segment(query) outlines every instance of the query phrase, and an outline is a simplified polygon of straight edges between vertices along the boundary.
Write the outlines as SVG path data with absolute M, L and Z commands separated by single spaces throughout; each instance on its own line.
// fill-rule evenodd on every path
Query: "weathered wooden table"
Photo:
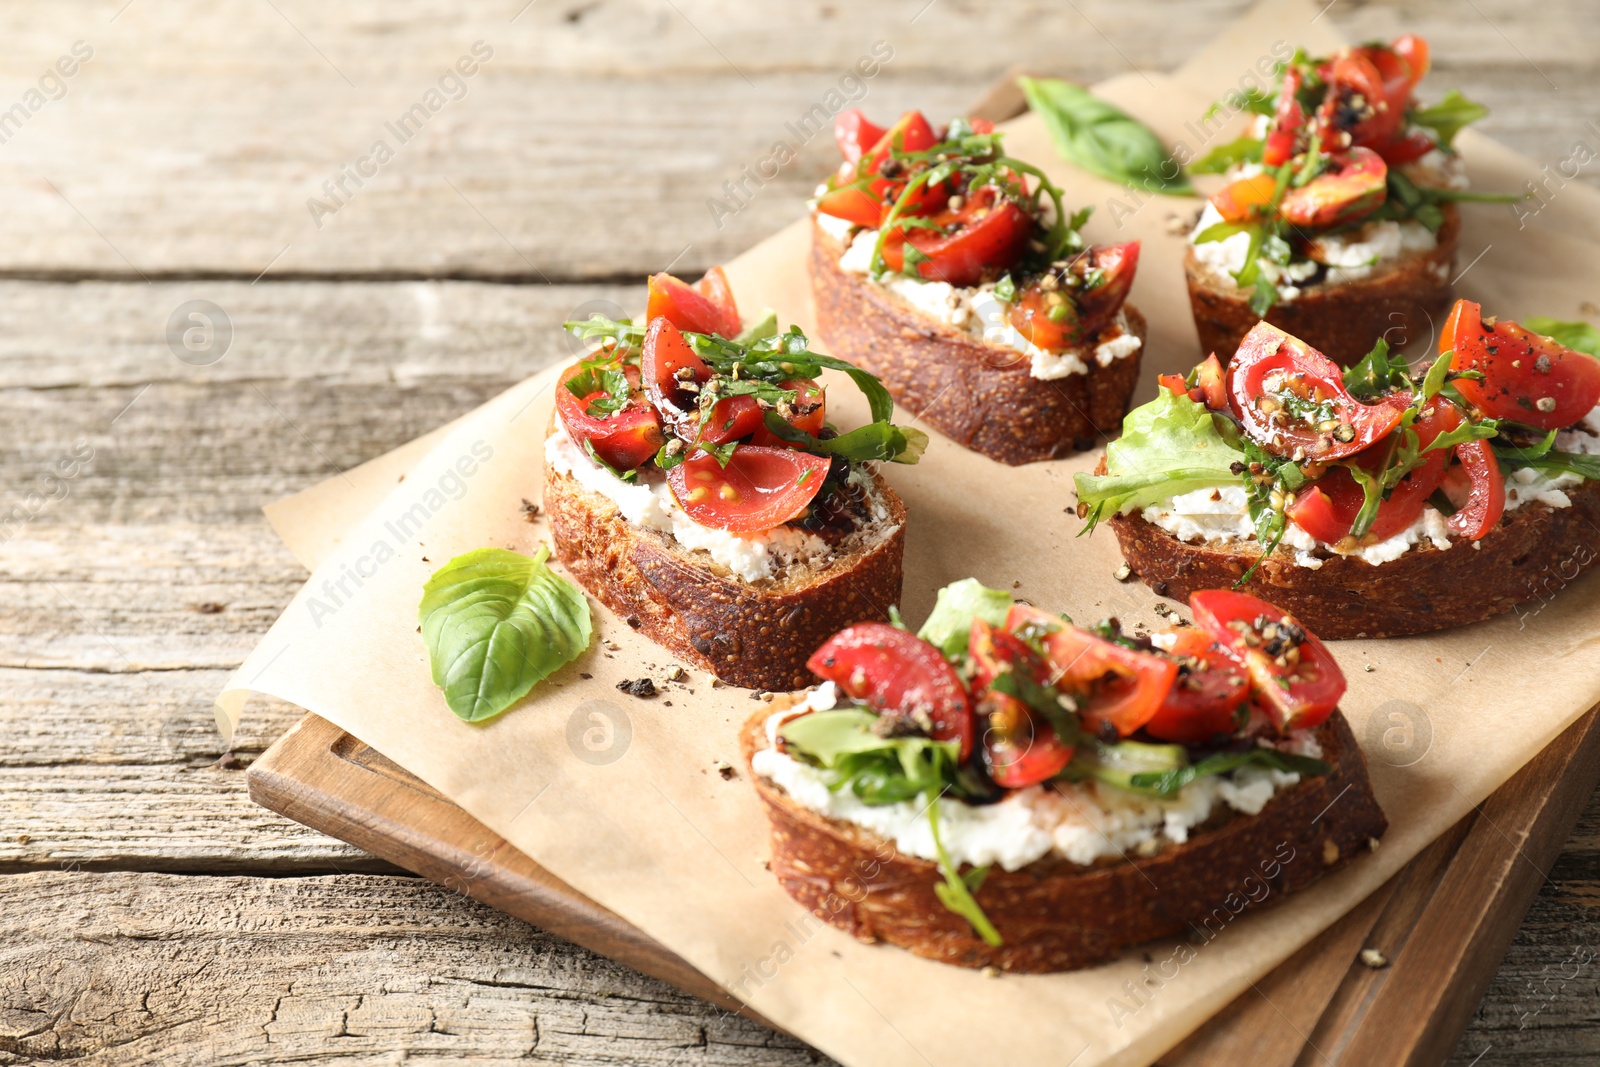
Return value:
M 300 716 L 288 705 L 257 706 L 229 753 L 212 728 L 211 698 L 305 577 L 262 520 L 261 504 L 385 451 L 461 413 L 569 351 L 557 323 L 590 300 L 638 304 L 646 271 L 699 272 L 789 221 L 833 157 L 827 134 L 806 140 L 794 124 L 881 41 L 894 52 L 873 80 L 842 83 L 878 115 L 913 106 L 953 114 L 1012 62 L 1089 81 L 1127 69 L 1175 66 L 1243 9 L 1240 0 L 987 5 L 955 0 L 759 5 L 722 0 L 501 0 L 463 5 L 289 0 L 72 0 L 0 14 L 0 495 L 0 1064 L 66 1059 L 101 1064 L 496 1062 L 806 1064 L 819 1054 L 250 805 L 239 769 Z M 1461 85 L 1495 109 L 1485 130 L 1552 166 L 1600 135 L 1592 122 L 1600 21 L 1586 0 L 1335 3 L 1324 12 L 1354 38 L 1417 30 L 1434 42 L 1439 86 Z M 1455 1057 L 1464 1064 L 1592 1062 L 1599 1058 L 1600 802 L 1569 841 Z M 801 148 L 793 162 L 771 163 L 778 140 Z

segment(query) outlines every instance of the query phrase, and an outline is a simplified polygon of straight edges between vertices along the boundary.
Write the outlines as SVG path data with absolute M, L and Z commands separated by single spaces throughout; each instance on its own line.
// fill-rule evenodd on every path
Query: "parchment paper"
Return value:
M 423 583 L 449 557 L 487 544 L 531 551 L 547 528 L 522 520 L 519 498 L 538 498 L 551 374 L 522 383 L 446 429 L 268 509 L 274 524 L 315 573 L 219 697 L 219 722 L 230 731 L 251 691 L 277 695 L 331 720 L 428 782 L 561 878 L 658 939 L 777 1023 L 849 1065 L 1144 1064 L 1159 1055 L 1361 900 L 1600 698 L 1600 614 L 1594 581 L 1542 575 L 1546 597 L 1502 619 L 1437 636 L 1336 646 L 1351 685 L 1343 708 L 1369 756 L 1375 790 L 1392 824 L 1380 850 L 1275 909 L 1232 921 L 1178 967 L 1175 942 L 1100 968 L 1064 975 L 994 979 L 855 941 L 809 918 L 766 872 L 767 822 L 744 774 L 724 781 L 716 765 L 738 764 L 737 728 L 764 705 L 743 690 L 711 687 L 703 672 L 648 702 L 617 693 L 615 682 L 648 673 L 660 683 L 673 660 L 598 606 L 595 646 L 510 713 L 482 727 L 459 722 L 432 685 L 415 615 Z M 919 622 L 940 585 L 969 575 L 1085 620 L 1112 615 L 1154 624 L 1152 593 L 1111 578 L 1120 560 L 1109 532 L 1077 539 L 1070 476 L 1095 456 L 1010 469 L 935 438 L 921 466 L 888 470 L 909 508 L 903 613 Z M 1600 248 L 1600 197 L 1569 184 L 1522 230 L 1507 206 L 1467 206 L 1459 290 L 1500 315 L 1578 317 Z M 1008 127 L 1009 150 L 1048 169 L 1076 204 L 1099 203 L 1089 238 L 1146 242 L 1134 298 L 1153 325 L 1137 404 L 1152 394 L 1156 373 L 1187 368 L 1198 358 L 1181 272 L 1182 237 L 1168 232 L 1170 215 L 1193 216 L 1197 201 L 1136 197 L 1061 163 L 1033 115 Z M 1096 88 L 1176 141 L 1279 40 L 1317 50 L 1338 45 L 1312 5 L 1276 1 L 1256 11 L 1175 76 L 1128 74 Z M 805 223 L 795 224 L 728 266 L 742 308 L 777 307 L 784 320 L 810 325 Z M 1519 190 L 1539 166 L 1470 133 L 1460 140 L 1478 189 Z M 829 406 L 846 420 L 865 415 L 848 384 L 834 381 Z

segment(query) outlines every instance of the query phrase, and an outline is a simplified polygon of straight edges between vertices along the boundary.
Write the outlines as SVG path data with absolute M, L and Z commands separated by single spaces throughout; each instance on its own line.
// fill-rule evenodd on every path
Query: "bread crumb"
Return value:
M 1369 837 L 1367 842 L 1369 851 L 1376 852 L 1380 846 L 1380 840 L 1376 837 Z
M 1382 969 L 1388 967 L 1390 960 L 1380 951 L 1373 948 L 1365 948 L 1359 953 L 1360 962 L 1371 969 Z
M 671 682 L 682 683 L 686 681 L 688 677 L 687 672 L 680 666 L 676 666 L 667 676 L 667 681 Z
M 642 699 L 654 698 L 658 693 L 653 681 L 647 677 L 631 680 L 624 680 L 615 684 L 618 690 Z
M 1338 846 L 1331 838 L 1324 841 L 1322 852 L 1322 858 L 1324 865 L 1330 866 L 1337 862 L 1340 856 L 1340 851 Z
M 716 766 L 717 771 L 723 780 L 731 780 L 737 776 L 737 772 L 730 764 L 725 761 L 719 761 Z
M 1132 571 L 1130 565 L 1125 562 L 1118 567 L 1113 576 L 1118 582 L 1125 582 L 1129 581 L 1132 575 Z
M 1376 668 L 1371 663 L 1364 665 L 1364 671 L 1370 673 L 1375 672 Z
M 1002 972 L 998 968 L 991 965 L 985 967 L 981 970 L 981 974 L 986 978 L 998 978 L 1002 976 Z
M 540 513 L 540 505 L 532 502 L 523 497 L 520 502 L 521 513 L 525 522 L 532 523 L 536 521 Z

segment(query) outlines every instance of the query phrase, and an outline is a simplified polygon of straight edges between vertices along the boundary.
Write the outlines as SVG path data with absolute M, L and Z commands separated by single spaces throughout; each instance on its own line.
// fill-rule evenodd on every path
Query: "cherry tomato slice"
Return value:
M 1049 671 L 1036 652 L 1017 636 L 975 617 L 970 630 L 968 648 L 972 671 L 971 688 L 976 703 L 977 727 L 982 729 L 982 745 L 986 764 L 993 780 L 1004 788 L 1023 788 L 1043 781 L 1059 773 L 1071 759 L 1074 748 L 1064 743 L 1051 724 L 1043 720 L 1019 697 L 990 688 L 995 679 L 1005 672 L 1021 673 L 1036 684 L 1044 685 Z
M 588 411 L 589 403 L 608 395 L 601 389 L 580 398 L 568 388 L 568 382 L 585 370 L 581 362 L 566 370 L 559 380 L 556 393 L 557 410 L 569 434 L 581 443 L 586 442 L 603 461 L 621 472 L 634 470 L 654 456 L 664 442 L 658 415 L 638 394 L 621 410 L 605 415 L 591 415 Z M 639 372 L 632 367 L 622 368 L 636 394 L 639 386 Z
M 1135 279 L 1141 247 L 1138 241 L 1115 245 L 1091 247 L 1075 256 L 1063 271 L 1051 270 L 1048 290 L 1042 277 L 1028 286 L 1008 310 L 1009 321 L 1028 341 L 1041 348 L 1057 352 L 1081 345 L 1099 334 L 1113 321 L 1123 305 Z
M 738 533 L 759 533 L 780 525 L 803 513 L 819 491 L 830 467 L 830 458 L 787 449 L 772 449 L 746 445 L 737 447 L 726 467 L 722 467 L 714 456 L 701 452 L 670 469 L 667 478 L 675 498 L 692 520 L 703 526 Z
M 1144 726 L 1145 732 L 1160 740 L 1184 744 L 1203 744 L 1235 733 L 1242 724 L 1250 694 L 1249 680 L 1241 666 L 1208 634 L 1194 627 L 1184 627 L 1173 632 L 1174 643 L 1166 652 L 1180 664 L 1175 680 L 1156 713 Z
M 1189 389 L 1185 375 L 1179 374 L 1159 374 L 1158 379 L 1159 387 L 1166 389 L 1174 394 L 1184 396 L 1188 395 Z
M 1276 189 L 1276 178 L 1271 174 L 1263 172 L 1238 179 L 1225 186 L 1211 197 L 1210 202 L 1226 222 L 1244 222 L 1256 218 L 1269 205 Z
M 1279 167 L 1295 155 L 1299 136 L 1306 126 L 1306 115 L 1298 97 L 1304 79 L 1299 67 L 1290 66 L 1285 69 L 1276 107 L 1273 123 L 1263 142 L 1262 164 L 1269 169 Z
M 1299 490 L 1294 501 L 1286 510 L 1287 518 L 1309 534 L 1326 544 L 1334 544 L 1349 534 L 1363 504 L 1364 493 L 1344 467 L 1335 467 L 1315 483 Z
M 1471 483 L 1466 504 L 1450 517 L 1448 524 L 1452 531 L 1472 540 L 1476 540 L 1486 535 L 1495 525 L 1503 514 L 1506 497 L 1503 474 L 1488 440 L 1477 439 L 1457 445 L 1455 451 Z
M 1405 87 L 1407 95 L 1416 87 L 1429 71 L 1431 66 L 1431 54 L 1429 46 L 1425 39 L 1415 34 L 1407 33 L 1395 39 L 1390 46 L 1391 50 L 1406 62 L 1409 76 L 1409 83 Z
M 699 284 L 708 286 L 706 293 L 666 273 L 653 274 L 648 281 L 647 322 L 664 317 L 681 331 L 718 335 L 731 338 L 739 335 L 741 324 L 724 276 L 717 269 L 719 280 L 708 284 L 711 274 Z
M 889 206 L 864 190 L 851 186 L 845 186 L 825 193 L 818 199 L 817 209 L 819 213 L 843 219 L 857 225 L 869 228 L 878 228 Z
M 725 326 L 733 328 L 734 333 L 726 336 L 737 336 L 742 329 L 742 325 L 733 291 L 723 268 L 719 265 L 712 267 L 694 286 L 695 290 L 705 297 L 722 312 Z
M 1345 49 L 1334 58 L 1326 74 L 1330 89 L 1317 115 L 1325 129 L 1342 129 L 1349 133 L 1352 146 L 1370 146 L 1387 143 L 1400 128 L 1404 119 L 1404 108 L 1391 107 L 1385 78 L 1370 57 L 1360 49 Z
M 1409 395 L 1387 395 L 1370 404 L 1360 403 L 1345 390 L 1339 368 L 1323 354 L 1263 320 L 1247 334 L 1226 370 L 1230 405 L 1249 436 L 1274 453 L 1303 460 L 1325 460 L 1354 455 L 1391 433 L 1411 403 Z
M 764 413 L 753 396 L 730 397 L 720 401 L 713 407 L 711 415 L 699 429 L 698 442 L 713 445 L 748 437 L 764 428 Z
M 650 401 L 674 430 L 687 440 L 694 440 L 699 433 L 696 395 L 683 387 L 686 380 L 701 384 L 713 377 L 711 367 L 694 352 L 670 318 L 663 316 L 651 320 L 642 346 L 641 369 L 643 384 Z
M 1228 396 L 1224 369 L 1216 354 L 1212 353 L 1195 369 L 1195 384 L 1190 391 L 1191 398 L 1203 403 L 1210 409 L 1218 411 L 1226 410 L 1228 406 Z M 1197 390 L 1201 395 L 1195 396 Z
M 1347 152 L 1330 158 L 1331 169 L 1298 188 L 1291 188 L 1284 195 L 1279 207 L 1280 214 L 1293 225 L 1313 229 L 1324 229 L 1349 223 L 1369 215 L 1385 202 L 1387 191 L 1387 165 L 1381 155 L 1367 147 L 1353 147 Z
M 890 272 L 900 272 L 904 266 L 904 246 L 908 241 L 926 258 L 916 266 L 919 274 L 927 280 L 947 282 L 958 287 L 976 285 L 987 276 L 997 276 L 1013 266 L 1026 251 L 1033 232 L 1033 220 L 998 188 L 987 186 L 969 192 L 958 211 L 947 207 L 929 217 L 939 229 L 893 230 L 884 241 L 883 258 Z
M 880 623 L 861 623 L 849 627 L 827 640 L 807 661 L 808 668 L 819 677 L 834 682 L 848 697 L 865 703 L 881 714 L 893 714 L 926 724 L 935 740 L 959 740 L 959 761 L 964 762 L 973 751 L 974 725 L 970 699 L 962 680 L 938 649 L 905 631 Z
M 1440 334 L 1440 352 L 1454 350 L 1453 370 L 1482 372 L 1484 380 L 1456 379 L 1455 386 L 1467 400 L 1491 417 L 1509 419 L 1546 430 L 1560 429 L 1580 421 L 1600 402 L 1600 360 L 1530 331 L 1507 319 L 1488 326 L 1483 321 L 1479 304 L 1458 299 Z
M 840 113 L 835 120 L 835 139 L 844 160 L 853 164 L 858 162 L 866 152 L 882 139 L 886 131 L 870 122 L 861 110 L 853 108 Z
M 1266 712 L 1280 732 L 1315 727 L 1325 720 L 1337 705 L 1347 686 L 1343 675 L 1326 646 L 1282 611 L 1253 596 L 1228 590 L 1205 590 L 1192 594 L 1189 601 L 1196 625 L 1214 637 L 1248 672 L 1257 704 Z
M 797 379 L 782 382 L 780 387 L 797 393 L 792 413 L 786 420 L 790 426 L 816 437 L 820 435 L 825 425 L 825 389 L 812 379 Z M 751 438 L 751 444 L 765 447 L 786 448 L 795 447 L 767 430 L 764 419 Z
M 1052 683 L 1078 701 L 1078 715 L 1086 728 L 1104 738 L 1127 737 L 1155 716 L 1177 673 L 1177 664 L 1162 657 L 1129 649 L 1080 630 L 1039 609 L 1015 604 L 1008 613 L 1005 628 L 1014 633 L 1026 629 L 1039 633 Z

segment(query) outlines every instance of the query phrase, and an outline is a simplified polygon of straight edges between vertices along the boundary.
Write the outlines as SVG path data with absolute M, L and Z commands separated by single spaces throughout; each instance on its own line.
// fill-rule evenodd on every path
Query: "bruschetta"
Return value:
M 734 685 L 782 692 L 806 683 L 805 650 L 850 622 L 884 619 L 900 595 L 906 511 L 877 468 L 878 461 L 916 462 L 927 435 L 891 424 L 892 401 L 877 379 L 835 358 L 812 351 L 798 328 L 779 334 L 772 316 L 745 330 L 720 268 L 693 286 L 664 274 L 651 278 L 646 325 L 595 318 L 567 326 L 597 347 L 560 375 L 545 451 L 545 499 L 556 555 L 587 590 L 634 628 L 689 662 Z M 843 371 L 866 393 L 874 421 L 844 434 L 827 423 L 826 388 L 816 380 L 824 369 Z
M 810 266 L 819 332 L 832 350 L 879 375 L 899 404 L 965 447 L 1011 465 L 1050 459 L 1088 448 L 1119 423 L 1136 384 L 1147 324 L 1126 301 L 1138 265 L 1139 243 L 1087 247 L 1079 231 L 1089 213 L 1067 214 L 1058 190 L 1038 169 L 1004 154 L 1001 135 L 987 121 L 958 119 L 937 132 L 920 112 L 909 112 L 885 131 L 852 110 L 839 116 L 835 133 L 845 161 L 815 198 Z
M 1266 322 L 1256 325 L 1224 371 L 1215 354 L 1188 376 L 1163 375 L 1159 398 L 1131 412 L 1095 474 L 1077 475 L 1080 517 L 1110 525 L 1132 570 L 1161 594 L 1181 598 L 1193 590 L 1231 585 L 1258 592 L 1328 638 L 1385 637 L 1444 629 L 1479 621 L 1553 594 L 1594 563 L 1593 536 L 1600 513 L 1600 360 L 1508 321 L 1482 317 L 1478 304 L 1460 300 L 1442 325 L 1439 357 L 1412 370 L 1379 343 L 1359 364 L 1343 372 L 1321 353 Z
M 1379 335 L 1398 348 L 1415 339 L 1426 345 L 1450 304 L 1460 232 L 1458 200 L 1483 199 L 1467 191 L 1468 180 L 1452 142 L 1460 128 L 1488 112 L 1453 92 L 1436 106 L 1424 107 L 1412 95 L 1429 68 L 1429 47 L 1422 38 L 1408 33 L 1392 42 L 1344 49 L 1332 57 L 1312 58 L 1299 51 L 1282 67 L 1275 92 L 1240 100 L 1255 116 L 1253 130 L 1196 163 L 1191 172 L 1225 171 L 1229 182 L 1211 197 L 1191 235 L 1184 268 L 1202 351 L 1230 354 L 1262 318 L 1346 366 L 1360 359 Z
M 823 684 L 803 699 L 787 699 L 749 719 L 742 734 L 745 758 L 772 825 L 772 871 L 787 892 L 819 918 L 865 941 L 882 941 L 943 963 L 1024 972 L 1058 972 L 1106 961 L 1131 945 L 1181 933 L 1211 938 L 1244 910 L 1270 904 L 1366 854 L 1387 829 L 1358 747 L 1337 707 L 1346 682 L 1326 648 L 1294 619 L 1252 596 L 1226 591 L 1200 592 L 1191 600 L 1195 625 L 1149 635 L 1122 633 L 1113 621 L 1086 630 L 969 580 L 947 588 L 919 635 L 879 623 L 854 626 L 829 639 L 809 660 Z

